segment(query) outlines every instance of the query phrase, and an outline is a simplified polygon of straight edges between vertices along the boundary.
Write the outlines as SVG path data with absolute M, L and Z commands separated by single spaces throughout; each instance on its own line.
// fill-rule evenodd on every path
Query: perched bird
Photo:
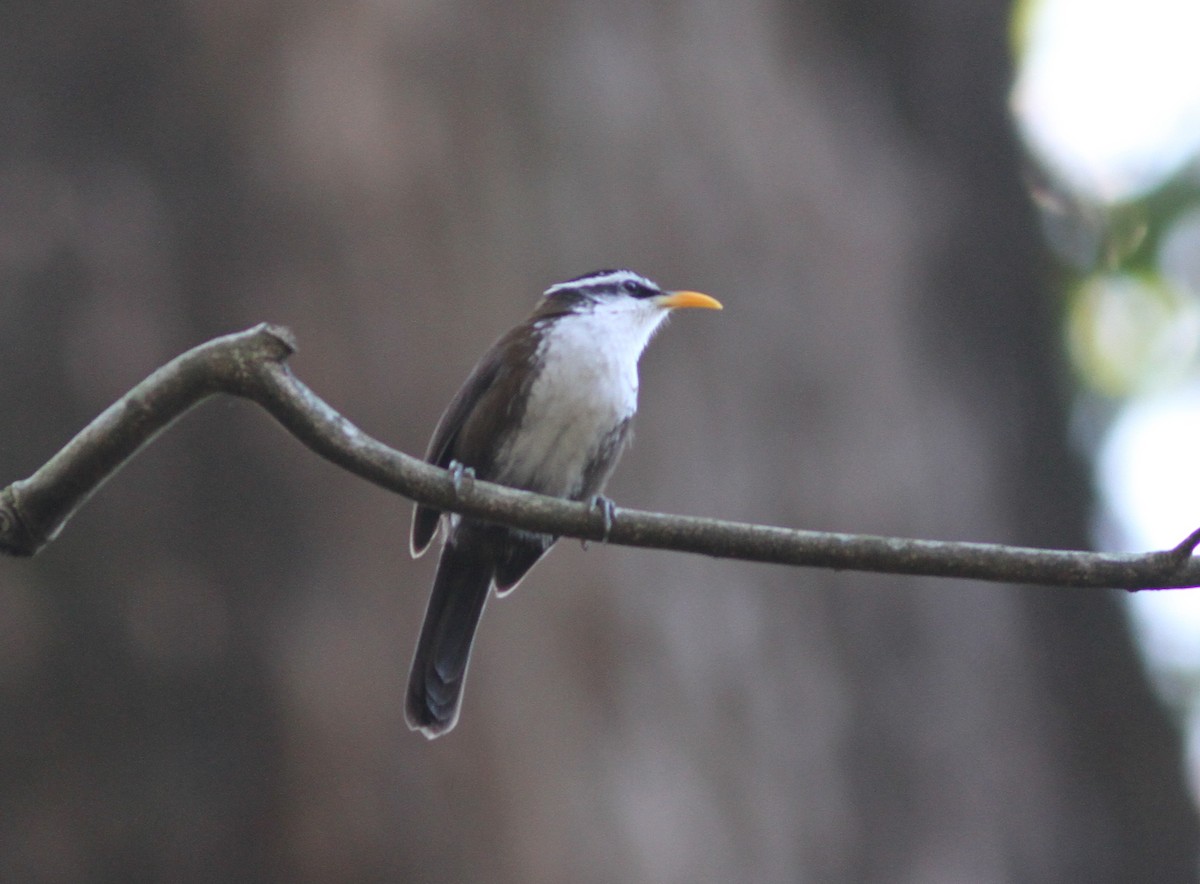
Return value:
M 429 445 L 425 460 L 440 467 L 471 471 L 480 479 L 553 496 L 607 504 L 599 495 L 625 447 L 637 405 L 639 357 L 671 309 L 689 307 L 721 309 L 721 304 L 707 295 L 689 291 L 664 292 L 655 283 L 629 270 L 601 270 L 548 288 L 530 317 L 498 340 L 482 358 L 443 414 Z M 411 671 L 405 708 L 409 726 L 434 739 L 457 723 L 465 677 L 477 624 L 492 588 L 501 596 L 512 590 L 558 538 L 483 522 L 417 505 L 410 535 L 414 558 L 425 551 L 442 523 L 443 547 Z

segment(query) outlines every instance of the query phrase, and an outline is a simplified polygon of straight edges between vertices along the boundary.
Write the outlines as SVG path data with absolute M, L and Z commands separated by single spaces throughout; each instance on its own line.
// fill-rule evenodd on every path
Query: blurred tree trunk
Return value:
M 290 324 L 300 335 L 299 374 L 369 431 L 416 452 L 474 358 L 552 282 L 601 266 L 629 265 L 670 286 L 708 289 L 728 304 L 720 317 L 682 317 L 645 357 L 639 439 L 610 490 L 618 503 L 816 528 L 1066 546 L 1084 545 L 1089 481 L 1069 452 L 1056 318 L 1007 114 L 1006 5 L 997 2 L 554 4 L 156 4 L 129 0 L 97 10 L 65 3 L 6 7 L 0 22 L 0 268 L 0 465 L 5 483 L 26 473 L 123 389 L 190 343 L 264 319 Z M 37 561 L 0 563 L 0 878 L 5 880 L 822 881 L 1194 881 L 1197 838 L 1176 732 L 1147 688 L 1114 598 L 1104 595 L 789 570 L 564 543 L 510 601 L 489 606 L 458 731 L 431 745 L 403 728 L 402 685 L 433 566 L 405 559 L 406 505 L 318 463 L 249 408 L 218 403 L 191 417 L 121 475 Z

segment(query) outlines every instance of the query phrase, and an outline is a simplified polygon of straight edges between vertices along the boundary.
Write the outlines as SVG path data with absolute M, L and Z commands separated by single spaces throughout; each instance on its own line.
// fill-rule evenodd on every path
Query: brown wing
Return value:
M 495 343 L 474 368 L 441 417 L 425 454 L 425 461 L 446 469 L 455 461 L 473 469 L 480 479 L 489 479 L 492 473 L 492 458 L 506 431 L 520 420 L 521 386 L 528 372 L 514 370 L 518 366 L 528 366 L 536 353 L 537 339 L 525 324 L 510 331 Z M 410 549 L 414 557 L 421 555 L 433 539 L 442 511 L 419 504 L 415 509 L 410 538 Z M 484 427 L 474 419 L 480 413 L 489 415 L 489 427 Z

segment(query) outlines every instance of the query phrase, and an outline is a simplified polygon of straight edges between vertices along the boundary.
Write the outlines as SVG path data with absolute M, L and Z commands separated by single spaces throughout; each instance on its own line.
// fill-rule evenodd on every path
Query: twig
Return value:
M 94 420 L 32 476 L 0 490 L 0 552 L 30 556 L 54 539 L 74 512 L 127 461 L 179 417 L 211 395 L 223 392 L 257 402 L 312 451 L 362 478 L 424 504 L 530 530 L 615 544 L 704 554 L 714 557 L 811 567 L 1073 587 L 1144 589 L 1200 586 L 1199 529 L 1171 550 L 1139 554 L 1112 554 L 818 532 L 614 508 L 611 520 L 597 520 L 594 506 L 528 493 L 481 481 L 456 482 L 452 474 L 397 451 L 366 435 L 296 378 L 284 363 L 296 347 L 290 331 L 264 323 L 251 329 L 212 340 L 181 355 L 146 378 Z

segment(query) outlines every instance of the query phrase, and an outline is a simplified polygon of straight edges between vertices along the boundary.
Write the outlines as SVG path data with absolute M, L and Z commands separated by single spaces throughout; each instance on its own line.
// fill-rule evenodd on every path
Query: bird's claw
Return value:
M 451 460 L 448 469 L 451 475 L 452 487 L 457 495 L 461 492 L 464 477 L 473 481 L 475 477 L 475 472 L 473 468 L 467 466 L 456 460 Z
M 616 504 L 610 499 L 600 494 L 592 496 L 587 502 L 591 509 L 600 511 L 602 522 L 602 531 L 601 542 L 607 543 L 613 526 L 616 512 Z M 588 542 L 585 538 L 581 543 L 584 549 L 588 549 Z

